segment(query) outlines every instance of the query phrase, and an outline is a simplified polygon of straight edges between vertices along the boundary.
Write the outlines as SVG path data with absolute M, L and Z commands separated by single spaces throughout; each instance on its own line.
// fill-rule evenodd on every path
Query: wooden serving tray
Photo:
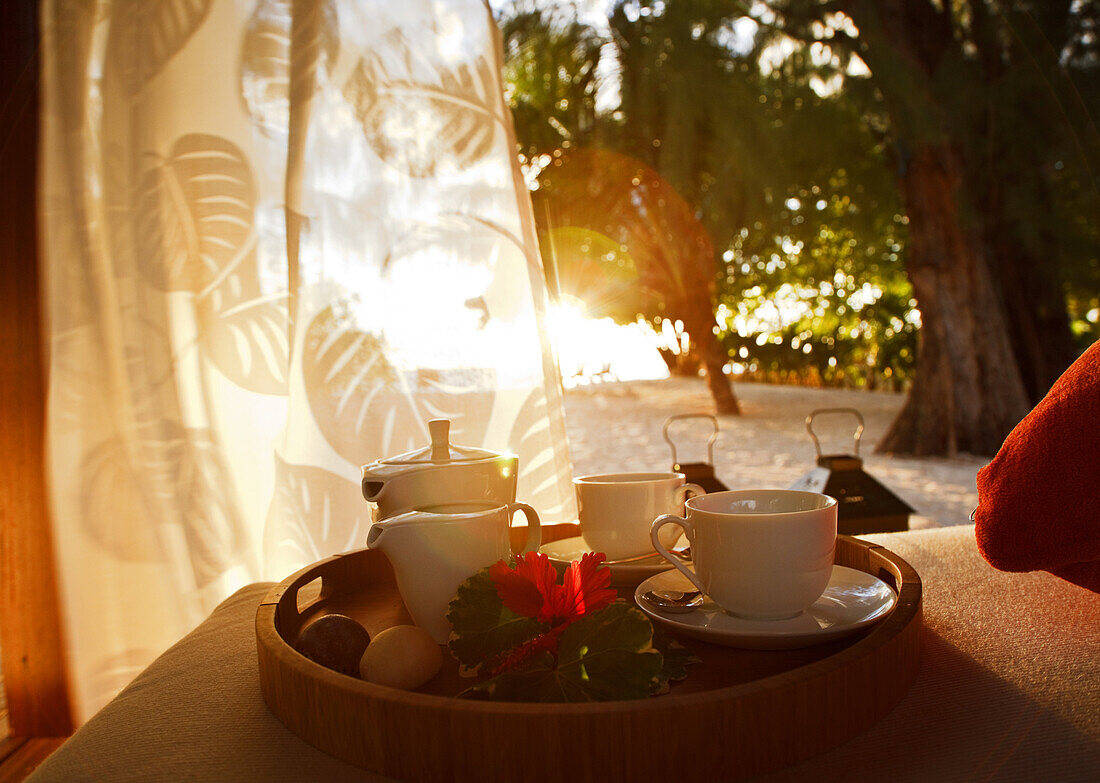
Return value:
M 739 650 L 676 636 L 702 660 L 668 694 L 643 700 L 574 704 L 543 704 L 477 701 L 454 697 L 472 681 L 459 677 L 457 663 L 446 654 L 443 671 L 418 692 L 407 692 L 368 683 L 321 667 L 292 649 L 302 627 L 318 615 L 337 612 L 356 618 L 373 635 L 392 625 L 412 623 L 398 593 L 390 564 L 382 552 L 363 549 L 335 556 L 306 568 L 277 585 L 260 604 L 255 621 L 262 692 L 270 710 L 296 735 L 328 754 L 377 773 L 405 781 L 673 781 L 705 775 L 737 780 L 789 765 L 829 749 L 861 733 L 889 712 L 911 686 L 919 667 L 922 587 L 917 573 L 904 561 L 879 545 L 839 535 L 835 563 L 874 574 L 896 588 L 900 599 L 889 617 L 869 629 L 837 641 L 801 649 L 777 651 Z M 544 526 L 544 542 L 578 534 L 575 525 Z M 632 600 L 633 589 L 622 589 L 622 597 Z

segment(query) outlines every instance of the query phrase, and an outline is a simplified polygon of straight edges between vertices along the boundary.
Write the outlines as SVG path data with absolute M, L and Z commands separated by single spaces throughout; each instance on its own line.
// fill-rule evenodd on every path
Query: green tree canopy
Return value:
M 885 445 L 916 452 L 990 451 L 1086 342 L 1100 335 L 1100 269 L 1097 226 L 1100 147 L 1094 122 L 1100 72 L 1097 0 L 1030 2 L 1023 0 L 773 0 L 752 3 L 715 0 L 622 0 L 613 4 L 603 33 L 582 25 L 574 15 L 527 6 L 524 24 L 541 29 L 537 57 L 516 45 L 507 49 L 526 81 L 512 85 L 518 132 L 527 158 L 550 179 L 563 150 L 580 146 L 611 149 L 645 164 L 682 198 L 710 239 L 711 320 L 695 319 L 696 331 L 716 322 L 724 353 L 746 368 L 859 384 L 914 382 L 910 400 Z M 637 273 L 637 246 L 616 255 L 608 245 L 582 264 L 592 270 L 613 257 L 620 280 Z M 621 307 L 660 316 L 658 298 L 618 298 Z M 618 105 L 596 110 L 603 73 L 618 92 Z M 561 51 L 554 66 L 540 56 Z M 523 105 L 551 107 L 525 114 Z

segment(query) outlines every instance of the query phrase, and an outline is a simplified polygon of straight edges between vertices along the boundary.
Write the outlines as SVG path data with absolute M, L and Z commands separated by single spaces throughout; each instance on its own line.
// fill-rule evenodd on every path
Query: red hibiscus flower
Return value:
M 502 655 L 492 668 L 493 675 L 514 668 L 544 649 L 556 656 L 559 636 L 568 626 L 586 615 L 601 610 L 616 600 L 617 594 L 610 586 L 610 570 L 601 566 L 606 557 L 603 553 L 586 553 L 581 560 L 572 562 L 567 568 L 561 585 L 556 584 L 556 573 L 547 556 L 532 552 L 519 556 L 513 569 L 503 560 L 490 567 L 489 574 L 498 595 L 504 606 L 522 616 L 533 618 L 550 626 L 549 630 Z
M 603 553 L 586 553 L 581 560 L 572 562 L 567 568 L 561 585 L 556 584 L 556 573 L 546 555 L 531 552 L 518 557 L 514 570 L 502 560 L 490 568 L 490 576 L 503 605 L 520 615 L 537 619 L 555 629 L 566 626 L 586 615 L 606 607 L 616 599 L 616 592 L 610 588 L 610 569 L 600 567 L 606 558 Z

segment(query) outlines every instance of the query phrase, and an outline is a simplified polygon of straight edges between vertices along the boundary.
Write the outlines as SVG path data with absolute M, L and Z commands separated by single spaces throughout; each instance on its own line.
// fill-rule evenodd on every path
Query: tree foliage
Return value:
M 596 126 L 595 105 L 601 49 L 605 42 L 594 29 L 578 21 L 572 10 L 540 5 L 529 0 L 512 4 L 508 13 L 498 19 L 502 35 L 505 58 L 503 74 L 507 95 L 519 137 L 520 152 L 528 159 L 540 152 L 588 143 L 594 137 Z
M 539 26 L 540 53 L 566 50 L 549 82 L 522 69 L 527 80 L 513 91 L 513 106 L 549 104 L 538 90 L 558 89 L 550 116 L 516 110 L 524 154 L 549 178 L 564 149 L 593 145 L 631 156 L 661 176 L 689 206 L 711 239 L 715 318 L 724 352 L 740 371 L 818 382 L 863 385 L 916 385 L 889 445 L 914 452 L 989 451 L 1083 346 L 1100 336 L 1099 138 L 1094 121 L 1100 88 L 1097 0 L 950 0 L 619 0 L 599 30 L 528 4 L 524 24 Z M 659 298 L 620 303 L 652 318 L 662 317 Z M 613 261 L 621 283 L 630 274 L 633 251 Z M 947 408 L 956 416 L 940 431 L 928 428 Z M 597 111 L 602 89 L 619 94 Z

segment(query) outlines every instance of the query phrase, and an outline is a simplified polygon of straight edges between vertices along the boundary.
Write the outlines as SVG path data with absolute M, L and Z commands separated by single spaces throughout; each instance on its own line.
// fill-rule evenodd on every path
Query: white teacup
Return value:
M 428 632 L 440 645 L 448 642 L 452 627 L 446 616 L 450 603 L 462 583 L 479 570 L 509 556 L 511 552 L 509 526 L 514 513 L 521 510 L 528 520 L 529 532 L 523 551 L 537 551 L 542 539 L 537 511 L 522 502 L 499 505 L 480 503 L 455 503 L 410 511 L 372 525 L 367 538 L 368 548 L 383 550 L 393 566 L 397 586 L 415 624 Z
M 605 553 L 609 560 L 618 560 L 652 552 L 650 525 L 656 515 L 682 511 L 687 493 L 702 495 L 705 491 L 696 484 L 685 483 L 685 474 L 675 472 L 659 473 L 628 472 L 574 477 L 582 538 L 591 550 Z M 670 530 L 664 538 L 666 546 L 672 546 L 679 535 Z
M 761 489 L 711 493 L 686 501 L 687 519 L 671 515 L 660 516 L 651 523 L 651 544 L 698 588 L 729 613 L 751 619 L 771 620 L 795 617 L 820 597 L 830 581 L 834 559 L 837 524 L 837 502 L 833 497 L 811 492 Z M 694 572 L 667 551 L 660 534 L 665 526 L 682 527 L 690 543 Z

